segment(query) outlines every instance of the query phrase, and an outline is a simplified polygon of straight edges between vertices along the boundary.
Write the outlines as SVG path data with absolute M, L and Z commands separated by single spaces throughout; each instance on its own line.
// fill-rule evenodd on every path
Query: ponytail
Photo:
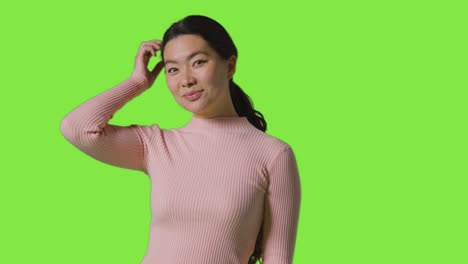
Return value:
M 229 82 L 229 89 L 231 97 L 234 107 L 236 111 L 239 116 L 246 116 L 250 123 L 258 129 L 264 132 L 267 130 L 267 124 L 262 113 L 254 109 L 252 100 L 250 98 L 233 80 L 232 77 Z

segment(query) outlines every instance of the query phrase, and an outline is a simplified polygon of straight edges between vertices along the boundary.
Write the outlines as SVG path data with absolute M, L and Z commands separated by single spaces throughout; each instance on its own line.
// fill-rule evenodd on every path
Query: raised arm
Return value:
M 120 109 L 129 101 L 147 89 L 142 79 L 135 75 L 106 91 L 81 104 L 71 112 L 61 121 L 60 128 L 62 134 L 69 142 L 82 151 L 92 157 L 100 161 L 119 167 L 142 171 L 146 172 L 144 163 L 145 153 L 145 137 L 149 137 L 151 133 L 151 128 L 136 125 L 126 126 L 119 126 L 107 124 L 116 111 Z
M 60 127 L 61 132 L 68 141 L 82 151 L 100 161 L 119 167 L 142 171 L 147 173 L 145 166 L 146 152 L 146 143 L 154 132 L 160 133 L 161 131 L 158 125 L 148 126 L 142 126 L 136 125 L 124 126 L 110 125 L 108 123 L 116 111 L 120 109 L 129 101 L 151 87 L 163 67 L 162 61 L 156 64 L 150 72 L 147 67 L 151 56 L 156 56 L 156 51 L 160 50 L 161 41 L 155 40 L 142 42 L 135 57 L 135 67 L 132 73 L 131 77 L 112 88 L 98 95 L 83 103 L 66 116 L 61 122 Z
M 300 205 L 301 199 L 301 187 L 298 169 L 296 159 L 292 149 L 288 146 L 281 151 L 272 162 L 269 171 L 269 186 L 266 194 L 265 205 L 263 244 L 263 264 L 292 264 L 296 240 Z

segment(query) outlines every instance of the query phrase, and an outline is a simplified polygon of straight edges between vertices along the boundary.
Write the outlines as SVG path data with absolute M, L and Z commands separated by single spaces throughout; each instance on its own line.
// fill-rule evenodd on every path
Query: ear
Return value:
M 232 78 L 234 74 L 236 69 L 237 57 L 234 55 L 232 55 L 228 60 L 227 62 L 228 66 L 228 79 L 230 79 Z

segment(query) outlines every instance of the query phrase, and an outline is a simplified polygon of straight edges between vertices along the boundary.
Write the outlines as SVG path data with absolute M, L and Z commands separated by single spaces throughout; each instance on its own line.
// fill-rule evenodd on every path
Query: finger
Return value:
M 141 44 L 141 48 L 142 47 L 152 46 L 156 44 L 157 45 L 158 45 L 160 44 L 155 42 L 149 41 L 148 42 L 144 42 Z
M 151 46 L 145 46 L 142 50 L 142 52 L 146 58 L 147 57 L 155 56 L 154 48 Z
M 162 49 L 158 47 L 154 47 L 153 45 L 152 49 L 153 47 L 154 52 L 157 52 L 161 50 Z
M 153 46 L 157 46 L 159 50 L 161 48 L 162 44 L 162 42 L 160 41 L 155 41 L 151 43 Z
M 156 56 L 156 51 L 160 50 L 160 46 L 158 44 L 152 43 L 147 43 L 145 46 L 145 50 L 146 50 L 152 53 L 153 56 Z
M 145 61 L 148 61 L 152 55 L 154 56 L 156 55 L 152 52 L 154 52 L 152 48 L 148 48 L 148 47 L 144 49 L 142 53 L 143 53 L 143 58 L 144 56 Z

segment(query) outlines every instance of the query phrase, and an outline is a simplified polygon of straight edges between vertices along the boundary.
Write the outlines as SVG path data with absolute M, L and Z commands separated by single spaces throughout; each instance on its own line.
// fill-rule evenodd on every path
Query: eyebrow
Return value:
M 206 52 L 202 51 L 197 51 L 195 52 L 194 52 L 187 56 L 187 59 L 190 59 L 199 54 L 204 54 L 208 56 L 210 55 Z M 173 63 L 177 63 L 176 61 L 172 60 L 167 60 L 166 59 L 165 64 Z

